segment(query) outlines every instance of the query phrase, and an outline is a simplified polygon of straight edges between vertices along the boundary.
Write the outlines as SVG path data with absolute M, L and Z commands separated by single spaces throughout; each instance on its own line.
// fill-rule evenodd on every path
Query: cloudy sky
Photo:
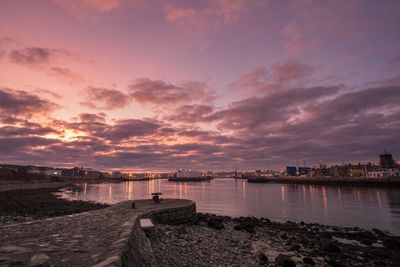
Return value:
M 328 164 L 347 162 L 376 162 L 378 154 L 384 150 L 391 152 L 397 160 L 400 155 L 400 1 L 392 0 L 295 0 L 83 0 L 1 0 L 0 6 L 0 163 L 95 167 L 104 170 L 118 169 L 135 170 L 171 170 L 182 167 L 205 170 L 230 170 L 236 162 L 241 169 L 276 169 L 295 164 L 296 158 L 312 167 L 320 161 Z

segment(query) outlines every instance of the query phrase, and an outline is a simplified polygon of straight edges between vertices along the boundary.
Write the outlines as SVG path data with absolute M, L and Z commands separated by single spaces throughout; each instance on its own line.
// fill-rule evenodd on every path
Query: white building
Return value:
M 398 177 L 400 176 L 400 172 L 398 168 L 384 168 L 376 171 L 373 171 L 367 172 L 367 177 L 370 178 L 383 178 L 394 177 Z
M 370 178 L 382 178 L 386 177 L 384 175 L 384 171 L 380 170 L 376 171 L 373 171 L 367 172 L 367 177 Z
M 400 172 L 398 168 L 387 168 L 385 169 L 387 177 L 393 177 L 400 176 Z

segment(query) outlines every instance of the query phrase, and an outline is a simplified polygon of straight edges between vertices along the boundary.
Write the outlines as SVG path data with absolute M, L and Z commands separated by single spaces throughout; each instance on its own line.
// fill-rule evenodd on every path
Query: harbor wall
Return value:
M 396 187 L 400 187 L 400 177 L 395 177 L 376 179 L 378 178 L 356 177 L 346 177 L 342 178 L 334 177 L 298 177 L 300 178 L 292 177 L 278 177 L 268 178 L 258 177 L 256 178 L 249 178 L 248 181 L 250 183 L 283 183 L 304 184 L 327 185 L 337 185 L 344 186 L 348 185 L 353 186 L 365 186 Z
M 140 219 L 145 218 L 152 219 L 153 223 L 176 224 L 184 223 L 192 220 L 196 213 L 196 207 L 195 202 L 186 202 L 181 207 L 171 207 L 152 210 L 139 215 L 135 221 L 125 247 L 121 256 L 121 265 L 124 266 L 144 266 L 142 267 L 152 266 L 153 253 L 150 242 L 140 225 Z

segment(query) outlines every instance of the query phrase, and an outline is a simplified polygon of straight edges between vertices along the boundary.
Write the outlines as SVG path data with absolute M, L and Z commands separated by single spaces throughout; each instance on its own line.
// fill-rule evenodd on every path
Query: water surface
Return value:
M 92 184 L 88 183 L 80 184 L 74 191 L 64 190 L 62 196 L 71 199 L 87 200 L 112 204 L 121 201 L 148 198 L 152 192 L 162 192 L 162 197 L 190 199 L 196 201 L 198 211 L 233 216 L 244 216 L 267 217 L 273 220 L 280 221 L 292 220 L 296 221 L 315 222 L 325 224 L 343 226 L 355 226 L 368 229 L 377 228 L 389 231 L 400 236 L 400 189 L 341 186 L 304 185 L 288 184 L 257 184 L 249 183 L 245 180 L 225 179 L 215 179 L 211 181 L 194 183 L 182 182 L 170 182 L 166 180 L 134 181 L 118 183 L 110 183 Z

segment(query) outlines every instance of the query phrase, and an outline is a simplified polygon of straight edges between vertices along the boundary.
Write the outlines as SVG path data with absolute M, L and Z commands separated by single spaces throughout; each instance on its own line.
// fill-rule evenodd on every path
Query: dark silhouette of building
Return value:
M 297 167 L 291 166 L 287 166 L 286 169 L 286 175 L 289 176 L 296 176 L 297 174 Z
M 311 168 L 309 167 L 299 167 L 298 170 L 298 174 L 301 175 L 309 175 L 311 172 Z
M 387 152 L 385 150 L 384 153 L 379 155 L 380 161 L 380 167 L 383 168 L 395 168 L 397 167 L 397 163 L 394 160 L 392 156 L 393 155 Z

